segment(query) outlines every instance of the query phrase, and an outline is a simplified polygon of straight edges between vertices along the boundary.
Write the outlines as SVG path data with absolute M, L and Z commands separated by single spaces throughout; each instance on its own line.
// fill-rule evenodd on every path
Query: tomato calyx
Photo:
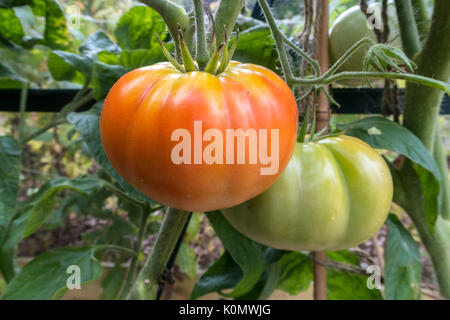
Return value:
M 178 70 L 183 73 L 198 71 L 203 71 L 215 75 L 217 75 L 225 71 L 233 55 L 236 48 L 239 36 L 239 31 L 238 29 L 229 50 L 229 38 L 224 25 L 225 37 L 225 41 L 220 44 L 210 58 L 206 66 L 203 70 L 200 70 L 196 61 L 192 57 L 184 41 L 183 34 L 180 25 L 178 25 L 178 40 L 180 44 L 182 61 L 182 65 L 177 61 L 167 49 L 157 34 L 155 32 L 155 35 L 161 47 L 163 53 L 167 60 Z

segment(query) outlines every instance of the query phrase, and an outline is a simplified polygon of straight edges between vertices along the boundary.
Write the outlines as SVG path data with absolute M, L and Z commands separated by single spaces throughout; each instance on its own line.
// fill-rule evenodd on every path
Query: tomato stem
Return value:
M 308 129 L 309 120 L 310 114 L 310 110 L 308 107 L 306 110 L 305 116 L 300 128 L 299 135 L 297 141 L 301 143 L 303 143 L 305 140 Z
M 193 0 L 195 16 L 196 28 L 197 41 L 196 46 L 196 59 L 200 70 L 203 70 L 207 64 L 210 57 L 209 56 L 207 48 L 206 39 L 204 17 L 203 0 Z

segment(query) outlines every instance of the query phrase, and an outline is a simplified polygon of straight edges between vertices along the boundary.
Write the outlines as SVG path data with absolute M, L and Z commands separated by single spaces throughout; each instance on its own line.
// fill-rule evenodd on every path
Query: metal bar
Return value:
M 343 107 L 339 108 L 333 104 L 332 107 L 333 113 L 342 114 L 381 114 L 382 88 L 360 88 L 341 88 L 337 89 L 335 88 L 332 93 L 333 97 Z M 77 92 L 77 89 L 28 89 L 27 112 L 59 112 L 66 103 L 70 102 Z M 0 92 L 0 111 L 13 112 L 19 112 L 20 98 L 20 89 L 2 89 Z M 450 99 L 448 95 L 445 95 L 441 106 L 440 115 L 450 115 Z M 95 102 L 95 100 L 90 100 L 78 110 L 84 111 L 89 109 Z M 400 97 L 401 107 L 403 106 L 404 90 L 400 89 Z

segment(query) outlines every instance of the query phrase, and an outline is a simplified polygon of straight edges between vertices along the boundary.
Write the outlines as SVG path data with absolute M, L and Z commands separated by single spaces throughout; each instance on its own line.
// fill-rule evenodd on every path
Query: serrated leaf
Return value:
M 385 289 L 386 299 L 393 300 L 403 300 L 420 299 L 421 295 L 421 280 L 422 264 L 418 246 L 410 234 L 395 215 L 390 215 L 386 222 L 388 229 L 388 234 L 386 242 L 385 259 Z
M 313 265 L 311 260 L 305 254 L 297 252 L 292 252 L 283 256 L 283 257 L 280 261 L 280 278 L 278 283 L 277 288 L 286 292 L 292 295 L 296 295 L 303 291 L 307 290 L 310 286 L 313 279 Z
M 88 57 L 94 58 L 99 53 L 105 51 L 114 54 L 120 54 L 121 50 L 119 46 L 109 38 L 103 30 L 99 30 L 89 36 L 83 44 L 79 47 L 79 51 L 81 55 L 90 56 Z
M 8 285 L 5 293 L 2 297 L 2 300 L 43 300 L 60 299 L 67 290 L 67 281 L 70 275 L 67 272 L 67 268 L 74 265 L 80 267 L 80 283 L 84 284 L 101 277 L 102 269 L 98 261 L 93 257 L 95 247 L 88 246 L 78 248 L 72 247 L 58 248 L 45 252 L 34 258 L 31 262 L 24 266 L 20 272 L 16 275 Z
M 145 49 L 151 49 L 154 47 L 160 48 L 156 40 L 154 34 L 157 33 L 164 42 L 167 32 L 167 27 L 160 15 L 155 11 L 149 7 L 145 6 L 135 6 L 125 13 L 122 16 L 116 26 L 115 33 L 119 46 L 124 50 Z
M 72 81 L 76 76 L 76 72 L 78 71 L 86 77 L 90 75 L 92 71 L 92 62 L 90 58 L 73 53 L 57 50 L 55 50 L 50 52 L 48 60 L 48 66 L 51 73 L 54 79 L 60 81 L 65 80 Z
M 440 210 L 440 204 L 442 200 L 442 194 L 440 187 L 441 176 L 436 163 L 432 155 L 419 139 L 414 134 L 404 127 L 394 122 L 379 116 L 366 118 L 355 122 L 344 124 L 337 124 L 337 130 L 347 130 L 346 134 L 363 140 L 374 148 L 385 149 L 400 153 L 416 164 L 415 169 L 419 176 L 424 191 L 425 207 L 425 213 L 429 228 L 432 230 Z M 377 129 L 377 134 L 373 134 L 374 130 L 373 128 Z
M 126 193 L 133 197 L 143 201 L 147 201 L 157 206 L 157 203 L 153 201 L 131 186 L 115 171 L 108 159 L 103 148 L 100 133 L 100 112 L 102 103 L 97 103 L 90 111 L 82 113 L 70 113 L 67 117 L 68 120 L 81 135 L 84 141 L 87 145 L 92 156 L 119 185 Z
M 245 63 L 255 63 L 266 67 L 276 72 L 279 68 L 279 63 L 278 54 L 276 50 L 275 45 L 268 26 L 264 24 L 265 25 L 252 27 L 239 34 L 239 39 L 232 59 L 238 61 Z

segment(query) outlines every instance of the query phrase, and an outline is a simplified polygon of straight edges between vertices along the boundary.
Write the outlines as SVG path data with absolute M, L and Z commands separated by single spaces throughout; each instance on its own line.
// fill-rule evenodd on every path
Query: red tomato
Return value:
M 109 92 L 104 104 L 101 117 L 101 136 L 105 151 L 113 166 L 125 180 L 152 199 L 165 205 L 188 211 L 207 211 L 232 207 L 259 194 L 272 185 L 288 164 L 296 142 L 298 114 L 295 98 L 283 80 L 270 70 L 257 65 L 231 62 L 226 71 L 216 76 L 205 72 L 182 73 L 167 63 L 160 63 L 131 71 L 118 80 Z M 234 151 L 233 161 L 227 161 L 226 157 L 231 152 L 226 146 L 227 129 L 241 129 L 250 134 L 245 138 L 245 164 L 237 164 L 238 138 L 230 141 Z M 177 149 L 186 137 L 174 136 L 177 128 L 190 135 L 190 146 L 181 151 Z M 250 140 L 255 141 L 252 130 L 256 132 L 257 150 L 257 163 L 251 162 Z M 208 129 L 216 129 L 214 133 L 222 135 L 223 145 L 211 152 L 213 142 L 219 146 L 220 140 L 216 135 L 207 136 Z M 261 162 L 266 147 L 272 158 L 270 164 Z M 278 152 L 272 150 L 276 145 L 270 134 L 278 129 Z M 265 137 L 260 129 L 267 129 L 267 145 L 258 142 Z M 274 166 L 274 174 L 262 174 L 262 170 Z M 205 154 L 217 160 L 213 163 L 207 163 Z M 181 157 L 187 161 L 177 165 Z M 218 163 L 222 152 L 223 164 Z M 197 124 L 197 131 L 193 130 L 195 120 Z M 201 124 L 200 137 L 198 133 L 200 120 Z M 275 159 L 279 158 L 276 169 Z

